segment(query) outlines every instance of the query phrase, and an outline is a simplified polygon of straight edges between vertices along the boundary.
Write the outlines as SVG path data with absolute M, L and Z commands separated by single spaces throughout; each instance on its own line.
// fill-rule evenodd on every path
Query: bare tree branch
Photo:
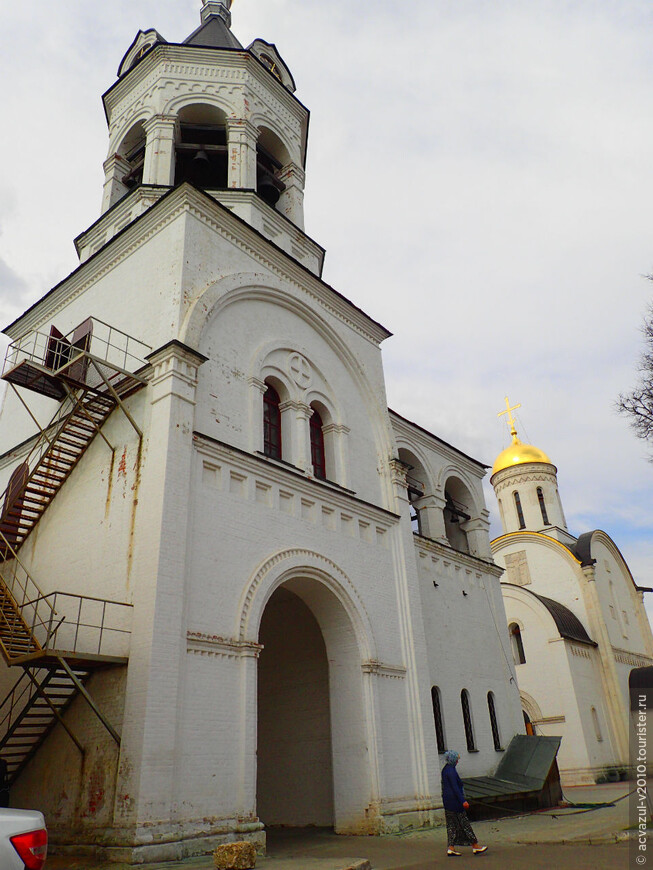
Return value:
M 638 371 L 639 376 L 637 386 L 630 392 L 621 394 L 617 402 L 617 410 L 627 416 L 630 425 L 639 438 L 653 443 L 653 305 L 650 305 L 642 329 L 645 342 L 645 348 L 639 360 Z M 647 275 L 648 280 L 653 280 L 653 275 Z

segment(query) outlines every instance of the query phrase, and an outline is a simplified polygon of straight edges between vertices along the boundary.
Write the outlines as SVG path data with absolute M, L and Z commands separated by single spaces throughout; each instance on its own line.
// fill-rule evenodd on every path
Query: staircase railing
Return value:
M 49 646 L 61 620 L 58 616 L 50 601 L 40 608 L 35 607 L 33 603 L 46 597 L 23 564 L 14 548 L 0 530 L 0 549 L 10 554 L 10 558 L 0 564 L 0 579 L 4 582 L 0 587 L 0 601 L 7 595 L 22 617 L 23 625 L 14 621 L 9 625 L 4 610 L 0 616 L 3 629 L 7 631 L 6 637 L 4 631 L 0 632 L 0 639 L 10 658 L 18 653 L 14 643 L 20 636 L 24 636 L 25 628 L 30 633 L 31 639 L 36 641 L 30 651 Z
M 9 371 L 26 361 L 37 364 L 51 372 L 56 373 L 76 362 L 82 353 L 86 352 L 99 361 L 105 363 L 112 369 L 120 369 L 126 373 L 133 374 L 144 365 L 144 358 L 152 347 L 96 318 L 88 318 L 89 330 L 84 336 L 84 341 L 79 348 L 75 346 L 74 339 L 79 327 L 58 339 L 50 333 L 35 331 L 13 341 L 7 348 L 2 373 L 3 378 Z
M 133 606 L 128 603 L 59 591 L 55 591 L 25 603 L 24 607 L 31 611 L 36 636 L 44 650 L 56 651 L 67 656 L 94 656 L 128 658 Z M 46 631 L 42 642 L 36 633 L 40 629 Z M 51 621 L 46 625 L 45 619 L 49 614 Z
M 9 658 L 16 658 L 41 650 L 62 650 L 68 653 L 120 657 L 128 657 L 132 605 L 122 602 L 58 591 L 45 594 L 30 575 L 10 543 L 0 530 L 0 546 L 5 545 L 11 552 L 12 558 L 0 564 L 0 603 L 4 596 L 9 596 L 22 621 L 10 620 L 0 607 L 0 644 L 6 651 Z M 26 632 L 30 634 L 31 644 L 27 651 L 19 645 Z
M 13 726 L 17 718 L 31 701 L 36 691 L 35 687 L 27 672 L 23 671 L 0 704 L 0 737 L 4 736 Z
M 114 449 L 102 430 L 103 423 L 116 406 L 120 406 L 141 439 L 142 433 L 123 400 L 146 384 L 142 371 L 145 365 L 143 358 L 149 346 L 97 319 L 87 318 L 66 337 L 52 325 L 50 333 L 34 332 L 13 341 L 6 352 L 2 375 L 10 384 L 39 431 L 26 458 L 13 472 L 1 499 L 0 529 L 16 550 L 20 548 L 95 436 L 102 437 L 110 449 Z M 19 391 L 19 386 L 60 401 L 50 422 L 42 426 Z M 3 549 L 0 554 L 5 559 L 10 558 L 10 550 Z

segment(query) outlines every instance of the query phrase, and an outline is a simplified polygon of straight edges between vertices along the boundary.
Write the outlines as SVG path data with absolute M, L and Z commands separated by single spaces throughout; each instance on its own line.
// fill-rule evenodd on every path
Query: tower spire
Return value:
M 511 407 L 507 395 L 505 398 L 506 410 L 497 413 L 499 417 L 507 413 L 507 423 L 514 443 L 520 443 L 517 434 L 515 420 L 511 412 L 521 407 L 521 404 L 519 403 Z
M 219 16 L 229 28 L 231 25 L 231 15 L 230 11 L 232 4 L 232 0 L 203 0 L 201 12 L 201 20 L 204 24 L 211 16 Z

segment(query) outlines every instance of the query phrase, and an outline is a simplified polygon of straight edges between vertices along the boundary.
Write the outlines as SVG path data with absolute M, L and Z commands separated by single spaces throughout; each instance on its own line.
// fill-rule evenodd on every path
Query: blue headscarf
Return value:
M 460 759 L 460 754 L 453 750 L 448 750 L 444 753 L 445 763 L 450 764 L 455 766 L 456 762 Z

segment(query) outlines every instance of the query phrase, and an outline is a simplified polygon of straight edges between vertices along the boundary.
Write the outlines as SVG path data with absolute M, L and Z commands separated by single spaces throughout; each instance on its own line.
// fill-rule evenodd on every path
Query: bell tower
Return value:
M 309 112 L 294 96 L 296 83 L 275 46 L 259 38 L 245 49 L 231 31 L 231 0 L 203 0 L 199 27 L 181 43 L 168 42 L 154 29 L 139 32 L 118 66 L 118 80 L 102 95 L 109 128 L 109 150 L 104 165 L 103 216 L 128 198 L 131 220 L 144 212 L 171 188 L 187 182 L 209 194 L 283 248 L 278 215 L 293 225 L 285 230 L 295 237 L 304 230 L 303 203 L 307 133 Z M 106 221 L 105 242 L 119 229 Z M 77 247 L 83 261 L 91 252 L 80 240 Z

